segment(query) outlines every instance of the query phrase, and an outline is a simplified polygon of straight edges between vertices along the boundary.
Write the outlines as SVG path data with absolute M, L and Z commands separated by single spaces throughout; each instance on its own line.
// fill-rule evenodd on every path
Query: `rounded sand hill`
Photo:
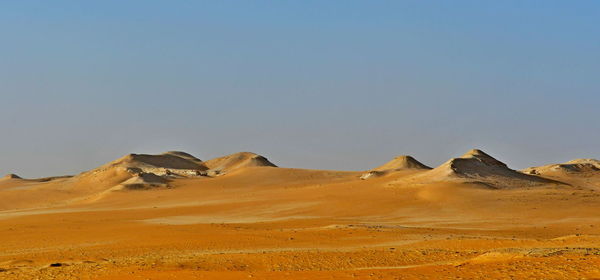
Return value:
M 430 169 L 432 168 L 423 164 L 411 156 L 407 155 L 402 155 L 396 157 L 392 160 L 383 165 L 371 170 L 376 171 L 396 170 L 405 169 Z
M 595 159 L 576 159 L 564 163 L 544 165 L 545 166 L 532 167 L 521 170 L 523 173 L 535 175 L 568 183 L 574 186 L 577 186 L 596 189 L 600 187 L 600 161 Z
M 248 152 L 241 152 L 205 161 L 204 164 L 209 170 L 209 174 L 220 175 L 239 169 L 249 167 L 278 167 L 272 163 L 266 158 L 260 155 L 254 153 Z
M 13 174 L 11 173 L 6 175 L 1 178 L 0 179 L 1 180 L 20 179 L 21 179 L 23 178 L 15 174 Z
M 88 187 L 93 186 L 95 189 L 102 190 L 114 187 L 120 185 L 126 185 L 123 189 L 140 189 L 166 185 L 169 178 L 178 177 L 201 176 L 206 174 L 207 167 L 197 158 L 189 154 L 182 152 L 171 151 L 159 155 L 139 154 L 130 154 L 97 168 L 74 177 L 75 185 Z M 157 181 L 156 177 L 163 178 Z M 129 184 L 133 185 L 129 188 Z
M 447 180 L 483 184 L 492 188 L 512 188 L 533 186 L 554 183 L 560 183 L 555 181 L 536 176 L 524 174 L 515 170 L 511 169 L 504 163 L 494 158 L 488 154 L 478 149 L 473 149 L 458 158 L 454 158 L 431 170 L 424 174 L 424 178 L 436 181 L 442 181 Z
M 176 178 L 195 177 L 207 177 L 226 174 L 231 171 L 246 167 L 265 166 L 276 166 L 263 157 L 249 152 L 243 152 L 213 159 L 204 162 L 190 154 L 178 151 L 171 151 L 157 155 L 143 154 L 130 154 L 90 171 L 82 173 L 74 178 L 75 185 L 86 186 L 93 186 L 99 190 L 107 189 L 116 190 L 147 189 L 157 187 L 168 186 L 169 181 Z
M 423 164 L 411 156 L 407 155 L 402 155 L 396 157 L 390 161 L 361 175 L 360 178 L 364 180 L 377 177 L 381 177 L 388 174 L 396 171 L 413 170 L 428 170 L 432 168 Z
M 600 161 L 595 159 L 576 159 L 564 163 L 547 165 L 527 168 L 522 170 L 524 173 L 531 174 L 554 174 L 558 173 L 562 174 L 575 173 L 596 172 L 600 172 Z

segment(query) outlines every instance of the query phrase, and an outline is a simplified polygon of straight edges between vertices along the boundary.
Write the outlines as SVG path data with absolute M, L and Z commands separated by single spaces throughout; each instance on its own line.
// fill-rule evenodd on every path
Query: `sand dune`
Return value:
M 34 194 L 26 196 L 18 200 L 0 203 L 0 209 L 11 207 L 28 207 L 61 204 L 72 204 L 78 202 L 92 202 L 108 197 L 111 192 L 124 191 L 136 191 L 170 187 L 170 183 L 177 179 L 221 176 L 230 172 L 252 167 L 274 167 L 275 165 L 262 156 L 248 152 L 238 153 L 209 160 L 205 162 L 188 153 L 177 151 L 170 151 L 158 155 L 142 154 L 129 154 L 99 167 L 74 176 L 66 176 L 29 179 L 23 179 L 11 173 L 0 180 L 0 189 L 11 190 L 6 196 L 22 197 L 25 192 L 35 192 L 44 194 L 44 199 L 40 200 Z
M 201 160 L 187 153 L 175 151 L 170 151 L 159 155 L 137 154 L 130 154 L 90 171 L 84 172 L 73 178 L 73 183 L 76 188 L 89 188 L 91 185 L 95 191 L 102 191 L 107 189 L 120 190 L 146 189 L 152 187 L 167 186 L 170 178 L 184 177 L 207 176 L 208 169 Z
M 395 157 L 393 160 L 392 160 L 383 165 L 373 169 L 375 171 L 385 171 L 405 169 L 431 169 L 431 168 L 421 163 L 411 156 L 405 155 Z
M 595 159 L 576 159 L 564 163 L 556 164 L 551 164 L 542 166 L 523 169 L 522 172 L 528 174 L 534 174 L 543 177 L 568 183 L 572 185 L 587 188 L 600 189 L 600 165 L 600 161 Z
M 0 178 L 0 180 L 5 180 L 18 179 L 22 179 L 21 177 L 15 174 L 8 174 Z
M 275 167 L 277 166 L 264 157 L 250 152 L 241 152 L 213 159 L 204 162 L 205 166 L 209 169 L 211 174 L 220 175 L 225 174 L 238 169 L 249 167 L 256 167 L 260 166 L 267 167 Z
M 419 175 L 421 180 L 438 181 L 455 181 L 482 184 L 492 188 L 513 188 L 537 186 L 548 184 L 561 184 L 561 182 L 519 172 L 510 168 L 505 164 L 482 151 L 477 149 L 472 149 L 460 157 L 451 159 L 439 166 L 423 174 Z
M 532 174 L 548 174 L 552 173 L 571 174 L 577 174 L 591 172 L 600 172 L 600 161 L 595 159 L 576 159 L 564 163 L 547 165 L 536 167 L 532 167 L 522 170 L 523 173 Z
M 46 207 L 50 205 L 69 205 L 80 202 L 92 202 L 109 196 L 111 192 L 122 191 L 135 191 L 169 187 L 169 183 L 175 179 L 182 178 L 208 177 L 210 172 L 208 167 L 199 159 L 187 153 L 175 151 L 170 151 L 159 155 L 137 154 L 130 154 L 91 170 L 74 176 L 64 176 L 28 179 L 24 179 L 14 174 L 10 174 L 0 179 L 0 190 L 4 191 L 3 198 L 0 202 L 0 209 L 39 207 Z M 245 162 L 236 162 L 232 159 L 229 167 L 236 168 L 252 165 L 253 158 L 260 162 L 259 156 L 248 156 Z
M 431 168 L 421 163 L 411 156 L 405 155 L 398 156 L 381 166 L 375 168 L 361 175 L 361 179 L 365 180 L 377 177 L 381 177 L 393 172 L 399 171 L 412 170 L 427 170 Z
M 164 173 L 165 176 L 168 170 L 186 170 L 203 171 L 207 169 L 202 162 L 202 161 L 190 155 L 179 152 L 169 152 L 159 155 L 137 154 L 130 154 L 107 164 L 91 172 L 96 172 L 113 168 L 138 169 L 144 172 L 153 172 Z

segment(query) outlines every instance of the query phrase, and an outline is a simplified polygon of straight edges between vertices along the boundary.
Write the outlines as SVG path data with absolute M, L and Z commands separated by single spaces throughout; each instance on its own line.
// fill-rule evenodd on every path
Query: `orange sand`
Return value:
M 515 184 L 529 179 L 512 173 L 504 170 L 454 170 L 458 175 L 439 174 L 433 169 L 398 169 L 378 177 L 361 180 L 362 172 L 349 172 L 277 168 L 263 162 L 264 158 L 244 155 L 241 160 L 252 164 L 241 164 L 230 160 L 214 161 L 211 166 L 194 168 L 203 171 L 217 165 L 224 170 L 217 176 L 168 176 L 168 184 L 132 190 L 115 187 L 136 174 L 110 169 L 100 178 L 85 173 L 74 177 L 33 180 L 14 178 L 0 179 L 0 279 L 349 279 L 600 279 L 600 176 L 592 169 L 580 174 L 555 172 L 545 180 L 543 176 L 521 187 Z M 493 176 L 484 178 L 459 176 L 460 172 Z M 468 168 L 488 168 L 475 165 L 468 163 Z M 510 187 L 502 188 L 504 179 Z

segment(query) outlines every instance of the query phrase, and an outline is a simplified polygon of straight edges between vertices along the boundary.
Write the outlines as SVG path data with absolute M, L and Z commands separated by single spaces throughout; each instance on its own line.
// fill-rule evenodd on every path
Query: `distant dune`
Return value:
M 505 164 L 482 151 L 477 149 L 472 149 L 460 157 L 451 159 L 439 166 L 425 173 L 420 175 L 419 179 L 434 181 L 452 181 L 482 184 L 492 188 L 512 188 L 538 186 L 546 184 L 561 184 L 560 182 L 532 175 L 522 173 L 515 170 L 511 169 Z
M 0 180 L 5 180 L 18 179 L 22 179 L 21 177 L 15 174 L 8 174 L 4 176 L 5 177 L 0 178 Z
M 407 155 L 402 155 L 396 157 L 390 161 L 365 173 L 360 178 L 364 180 L 376 177 L 380 177 L 397 171 L 412 170 L 427 170 L 432 168 L 423 164 L 411 156 Z
M 580 173 L 595 172 L 600 171 L 600 161 L 595 159 L 576 159 L 564 163 L 547 165 L 527 168 L 521 171 L 528 174 L 537 174 L 541 175 L 554 173 L 567 174 L 573 174 L 575 175 Z
M 238 169 L 257 166 L 276 166 L 261 156 L 253 153 L 245 152 L 230 155 L 209 160 L 205 162 L 187 153 L 178 151 L 171 151 L 159 155 L 137 154 L 130 154 L 93 170 L 80 174 L 74 178 L 77 185 L 87 185 L 94 184 L 102 189 L 113 187 L 113 190 L 121 190 L 146 189 L 156 187 L 168 186 L 169 181 L 178 178 L 201 177 L 209 177 L 222 175 Z
M 576 159 L 564 163 L 544 165 L 545 166 L 532 167 L 521 170 L 523 173 L 535 175 L 568 183 L 574 186 L 589 188 L 590 187 L 600 187 L 600 161 L 595 159 Z
M 405 169 L 431 169 L 431 168 L 421 163 L 411 156 L 405 155 L 395 157 L 393 160 L 392 160 L 383 165 L 373 169 L 375 171 L 385 171 Z
M 15 174 L 9 174 L 0 180 L 24 180 L 23 182 L 46 182 L 59 179 L 74 190 L 84 193 L 89 193 L 122 190 L 139 190 L 170 186 L 170 182 L 179 178 L 212 177 L 221 176 L 250 167 L 278 167 L 263 156 L 249 152 L 241 152 L 204 161 L 184 152 L 178 151 L 170 151 L 158 155 L 140 154 L 130 154 L 92 170 L 84 172 L 76 176 L 53 177 L 25 180 Z M 410 178 L 412 183 L 445 182 L 478 184 L 497 189 L 541 186 L 550 184 L 561 185 L 573 184 L 574 180 L 570 177 L 595 176 L 600 170 L 600 162 L 592 159 L 580 159 L 561 164 L 555 164 L 528 168 L 521 171 L 510 169 L 507 165 L 478 149 L 474 149 L 457 158 L 453 158 L 433 169 L 423 164 L 411 156 L 406 155 L 398 156 L 386 163 L 359 175 L 362 180 L 391 176 L 395 178 Z
M 249 167 L 275 167 L 277 166 L 269 161 L 269 160 L 262 156 L 254 153 L 248 152 L 241 152 L 217 158 L 206 161 L 204 164 L 210 171 L 211 174 L 220 175 L 239 169 Z
M 9 174 L 0 179 L 0 189 L 11 191 L 4 196 L 20 197 L 18 200 L 0 201 L 0 208 L 45 206 L 49 204 L 83 202 L 94 202 L 109 196 L 112 192 L 146 190 L 158 188 L 170 188 L 172 182 L 185 178 L 210 178 L 251 167 L 277 167 L 263 156 L 248 152 L 243 152 L 213 159 L 204 162 L 190 154 L 179 151 L 170 151 L 158 155 L 142 154 L 129 154 L 92 170 L 83 172 L 75 176 L 65 176 L 30 179 L 24 179 L 14 174 Z M 26 190 L 28 195 L 23 196 Z
M 137 154 L 130 154 L 90 171 L 84 172 L 74 177 L 73 182 L 76 187 L 85 188 L 92 187 L 97 190 L 105 190 L 109 188 L 118 187 L 115 189 L 140 189 L 166 185 L 169 178 L 175 177 L 202 176 L 206 175 L 207 168 L 202 161 L 186 153 L 180 152 L 168 152 L 159 155 Z M 161 181 L 155 178 L 162 177 Z M 136 187 L 129 188 L 130 184 Z

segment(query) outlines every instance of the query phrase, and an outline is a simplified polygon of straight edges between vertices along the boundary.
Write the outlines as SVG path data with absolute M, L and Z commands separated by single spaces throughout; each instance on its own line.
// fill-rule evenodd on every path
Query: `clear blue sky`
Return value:
M 79 173 L 131 152 L 152 153 L 168 150 L 185 150 L 205 159 L 239 151 L 251 151 L 263 154 L 279 165 L 291 167 L 358 170 L 374 167 L 400 154 L 409 154 L 429 165 L 437 165 L 476 146 L 517 168 L 585 157 L 600 158 L 600 1 L 209 1 L 18 1 L 0 1 L 0 172 L 33 177 Z

